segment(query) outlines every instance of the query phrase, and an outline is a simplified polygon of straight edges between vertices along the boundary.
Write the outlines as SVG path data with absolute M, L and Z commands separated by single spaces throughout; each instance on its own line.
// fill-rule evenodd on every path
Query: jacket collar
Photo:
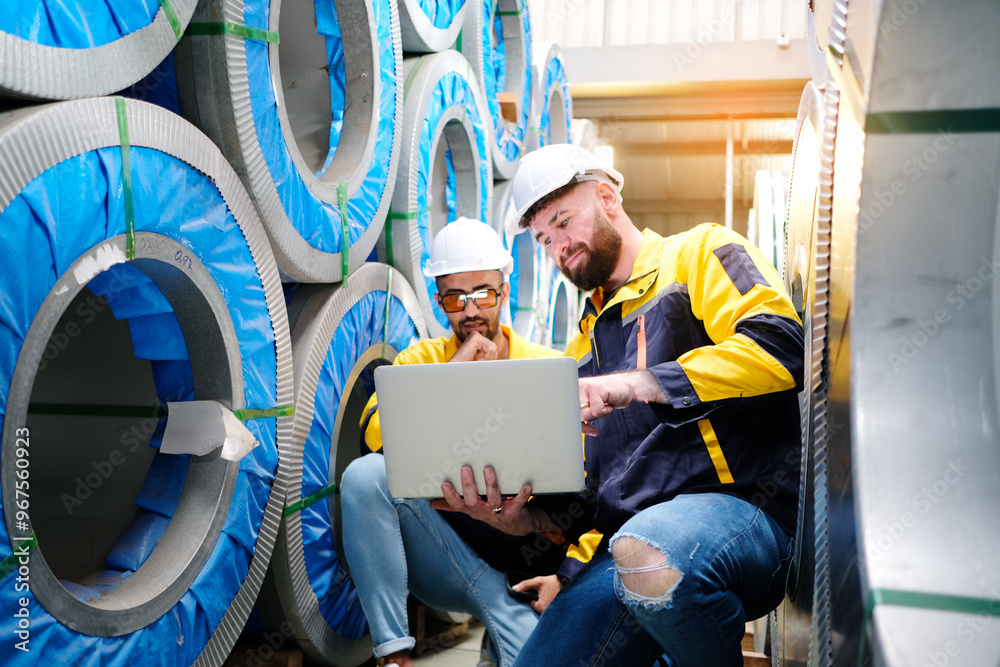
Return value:
M 639 253 L 633 266 L 633 270 L 628 280 L 610 295 L 605 295 L 602 289 L 598 288 L 588 302 L 586 314 L 593 312 L 595 315 L 618 303 L 638 298 L 646 294 L 655 281 L 660 267 L 663 246 L 665 238 L 646 228 L 642 233 L 643 238 Z M 597 304 L 602 304 L 598 310 Z

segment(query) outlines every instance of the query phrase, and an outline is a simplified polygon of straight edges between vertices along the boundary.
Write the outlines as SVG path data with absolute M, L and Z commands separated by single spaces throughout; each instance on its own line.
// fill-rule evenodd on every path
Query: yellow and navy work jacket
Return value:
M 535 575 L 554 574 L 567 554 L 567 543 L 555 543 L 548 537 L 537 534 L 522 536 L 512 536 L 461 513 L 443 512 L 441 514 L 471 548 L 492 567 L 501 571 L 518 570 Z M 448 362 L 460 347 L 457 338 L 453 336 L 419 341 L 399 353 L 393 361 L 396 365 L 438 363 Z M 511 359 L 522 359 L 560 356 L 559 352 L 524 339 L 502 324 L 502 331 L 508 339 Z M 377 405 L 377 394 L 373 394 L 363 412 L 361 427 L 367 449 L 375 453 L 382 448 L 382 438 Z M 587 547 L 593 540 L 583 540 L 580 547 L 572 546 L 568 555 L 578 561 L 586 561 L 593 552 L 593 547 Z
M 610 536 L 633 514 L 683 493 L 720 492 L 739 497 L 762 508 L 793 536 L 795 531 L 801 443 L 797 392 L 803 375 L 803 328 L 777 273 L 755 246 L 739 235 L 715 224 L 704 224 L 667 239 L 647 230 L 629 280 L 610 295 L 599 289 L 588 300 L 577 333 L 565 352 L 578 360 L 580 377 L 648 368 L 668 397 L 669 405 L 635 403 L 593 422 L 600 434 L 585 439 L 588 510 L 565 534 L 575 537 L 590 527 Z

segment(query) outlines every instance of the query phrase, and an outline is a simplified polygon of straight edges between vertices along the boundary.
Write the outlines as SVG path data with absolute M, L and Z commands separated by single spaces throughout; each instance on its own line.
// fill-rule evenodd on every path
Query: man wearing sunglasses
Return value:
M 503 502 L 499 514 L 475 492 L 470 467 L 463 467 L 461 490 L 443 484 L 444 497 L 433 506 L 463 512 L 517 535 L 529 531 L 560 532 L 570 539 L 592 528 L 609 537 L 567 585 L 552 576 L 542 586 L 559 589 L 518 658 L 517 665 L 650 665 L 665 651 L 671 667 L 735 667 L 743 664 L 741 645 L 746 621 L 765 615 L 782 601 L 796 527 L 801 449 L 797 391 L 804 375 L 803 328 L 780 277 L 761 252 L 740 235 L 717 225 L 704 224 L 668 238 L 636 227 L 622 207 L 623 175 L 580 147 L 554 143 L 523 156 L 511 187 L 518 221 L 580 289 L 592 292 L 566 353 L 578 359 L 587 479 L 587 492 L 575 497 L 530 497 L 530 486 Z M 499 496 L 499 489 L 487 478 L 487 498 Z
M 539 534 L 512 536 L 466 516 L 433 510 L 425 499 L 395 499 L 388 493 L 383 456 L 373 453 L 352 461 L 341 478 L 341 496 L 345 555 L 370 627 L 376 658 L 384 658 L 386 665 L 411 666 L 410 650 L 415 644 L 407 625 L 406 605 L 407 589 L 427 604 L 440 609 L 471 614 L 483 622 L 495 647 L 493 659 L 502 667 L 509 667 L 539 618 L 528 604 L 507 594 L 504 572 L 519 571 L 535 576 L 553 574 L 566 557 L 566 549 Z M 507 302 L 513 260 L 495 231 L 483 222 L 460 217 L 435 236 L 424 272 L 437 282 L 436 301 L 448 318 L 454 335 L 419 341 L 396 356 L 394 364 L 447 363 L 558 356 L 558 352 L 524 340 L 500 322 L 501 307 Z M 361 423 L 367 447 L 376 453 L 382 446 L 376 395 L 371 396 Z

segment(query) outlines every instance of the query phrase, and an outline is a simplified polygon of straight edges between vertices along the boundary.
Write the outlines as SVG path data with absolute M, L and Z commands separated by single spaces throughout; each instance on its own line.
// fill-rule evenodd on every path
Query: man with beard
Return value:
M 519 655 L 517 665 L 651 665 L 662 652 L 673 667 L 742 666 L 741 642 L 746 621 L 766 614 L 782 600 L 795 532 L 801 445 L 797 393 L 803 374 L 803 329 L 777 272 L 754 246 L 730 230 L 708 223 L 665 239 L 649 230 L 639 232 L 621 206 L 622 175 L 581 148 L 552 144 L 523 157 L 512 187 L 519 225 L 529 230 L 567 277 L 583 290 L 593 290 L 567 353 L 579 360 L 581 417 L 584 422 L 587 490 L 575 498 L 530 498 L 530 486 L 502 502 L 502 514 L 493 514 L 476 493 L 469 467 L 462 469 L 462 495 L 447 483 L 434 507 L 462 512 L 511 533 L 560 533 L 570 539 L 594 528 L 611 538 L 571 580 L 545 577 L 530 583 L 541 590 L 559 590 Z M 490 486 L 487 498 L 499 498 L 497 488 Z
M 508 595 L 503 572 L 511 570 L 535 574 L 553 574 L 566 556 L 566 549 L 541 535 L 511 536 L 465 516 L 432 510 L 425 499 L 394 499 L 388 491 L 382 454 L 370 453 L 350 463 L 341 479 L 344 551 L 373 637 L 375 657 L 385 659 L 385 664 L 411 667 L 410 649 L 416 644 L 408 629 L 406 606 L 408 589 L 425 603 L 439 609 L 472 614 L 484 623 L 495 648 L 493 658 L 503 667 L 509 667 L 539 618 L 530 605 Z M 483 222 L 461 218 L 449 224 L 435 236 L 424 272 L 437 282 L 436 300 L 448 317 L 453 336 L 419 341 L 397 355 L 393 364 L 445 363 L 558 356 L 556 351 L 524 340 L 499 322 L 502 305 L 507 301 L 513 261 L 496 232 Z M 367 447 L 376 453 L 382 445 L 376 395 L 371 396 L 361 423 Z

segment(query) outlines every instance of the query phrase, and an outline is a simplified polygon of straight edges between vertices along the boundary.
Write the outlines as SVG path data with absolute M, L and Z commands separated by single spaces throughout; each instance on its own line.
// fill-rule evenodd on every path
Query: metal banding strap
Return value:
M 120 141 L 120 147 L 122 158 L 122 172 L 124 203 L 124 209 L 126 221 L 126 259 L 131 260 L 135 258 L 135 231 L 131 165 L 130 158 L 130 144 L 125 99 L 121 97 L 116 97 L 115 101 Z
M 388 216 L 391 219 L 415 219 L 431 210 L 431 206 L 429 205 L 419 210 L 405 213 L 399 213 L 395 212 L 390 209 Z
M 213 36 L 222 35 L 230 35 L 256 41 L 275 44 L 279 43 L 279 33 L 228 22 L 195 22 L 189 24 L 185 34 L 192 36 L 205 35 Z
M 382 355 L 383 359 L 387 358 L 387 343 L 389 331 L 389 309 L 391 297 L 392 269 L 391 266 L 387 268 L 386 296 L 384 314 L 384 327 L 383 332 Z
M 232 411 L 235 416 L 242 421 L 280 417 L 290 416 L 294 414 L 294 405 L 284 405 L 272 408 L 264 409 L 240 409 Z
M 167 408 L 160 406 L 101 405 L 58 403 L 29 403 L 28 414 L 41 415 L 146 418 L 160 419 L 168 416 Z M 289 405 L 266 409 L 242 409 L 234 410 L 233 414 L 242 421 L 275 417 L 289 416 L 294 414 L 294 406 Z
M 303 509 L 328 496 L 339 492 L 337 484 L 333 483 L 312 493 L 293 504 L 286 507 L 283 511 L 284 516 L 288 516 Z
M 900 606 L 902 607 L 969 614 L 984 614 L 994 617 L 1000 617 L 1000 599 L 984 598 L 888 589 L 872 589 L 867 598 L 865 608 L 864 623 L 859 644 L 858 663 L 859 667 L 863 664 L 867 636 L 875 606 L 880 605 Z
M 161 406 L 113 405 L 57 403 L 42 403 L 30 402 L 27 411 L 29 415 L 47 415 L 103 417 L 150 418 L 159 419 L 167 416 L 166 408 Z
M 347 190 L 348 184 L 347 180 L 342 180 L 338 183 L 337 190 L 338 204 L 342 227 L 341 253 L 342 265 L 342 275 L 341 280 L 344 281 L 348 278 L 349 270 L 350 228 L 348 219 L 347 204 L 349 197 Z
M 978 109 L 966 109 L 867 113 L 865 131 L 870 134 L 922 134 L 945 133 L 983 133 L 1000 132 L 1000 108 L 982 108 Z
M 183 35 L 184 29 L 182 24 L 175 10 L 169 0 L 160 0 L 160 5 L 178 40 L 179 41 Z
M 385 252 L 385 263 L 391 267 L 394 266 L 393 230 L 393 224 L 384 224 Z M 387 215 L 387 221 L 393 219 L 395 215 L 390 205 Z
M 494 14 L 501 16 L 519 16 L 524 13 L 525 8 L 525 4 L 523 2 L 518 4 L 518 8 L 514 11 L 494 11 Z M 494 10 L 498 3 L 494 2 Z
M 19 543 L 13 549 L 12 553 L 0 561 L 0 581 L 6 578 L 9 574 L 17 569 L 21 558 L 29 556 L 37 545 L 37 539 L 33 531 L 30 535 L 25 538 L 14 537 L 13 541 Z
M 404 83 L 403 91 L 404 101 L 408 94 L 409 90 L 415 75 L 427 58 L 427 54 L 419 57 L 410 70 Z

